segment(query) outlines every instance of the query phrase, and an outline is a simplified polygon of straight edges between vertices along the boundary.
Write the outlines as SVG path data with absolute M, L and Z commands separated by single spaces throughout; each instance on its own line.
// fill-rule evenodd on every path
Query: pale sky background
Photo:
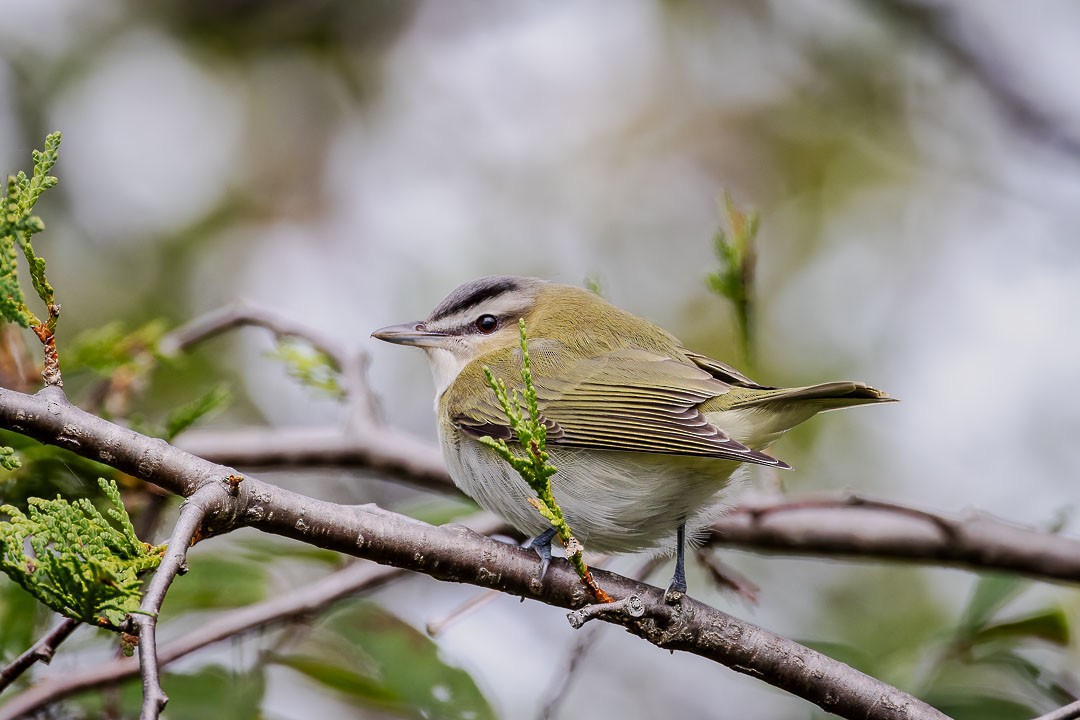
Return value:
M 664 325 L 697 349 L 736 361 L 729 308 L 705 290 L 722 189 L 763 213 L 759 266 L 759 381 L 787 385 L 852 377 L 886 389 L 903 403 L 818 418 L 808 440 L 775 448 L 798 469 L 784 478 L 787 489 L 847 490 L 953 514 L 979 510 L 1042 527 L 1078 500 L 1080 412 L 1080 150 L 1080 4 L 1063 0 L 910 3 L 948 13 L 954 40 L 987 75 L 1040 113 L 1055 132 L 1016 120 L 964 63 L 885 23 L 872 2 L 834 0 L 710 3 L 604 2 L 414 3 L 363 65 L 369 84 L 356 91 L 334 73 L 334 64 L 291 47 L 259 49 L 237 62 L 219 48 L 191 44 L 120 0 L 0 0 L 0 168 L 23 167 L 47 130 L 62 129 L 61 198 L 41 205 L 48 226 L 41 247 L 65 307 L 64 328 L 91 327 L 117 317 L 144 318 L 147 302 L 180 321 L 239 298 L 256 300 L 346 339 L 371 353 L 371 379 L 391 424 L 434 439 L 431 383 L 422 354 L 370 340 L 371 329 L 424 316 L 453 286 L 486 273 L 531 274 L 575 284 L 595 275 L 609 300 Z M 563 716 L 799 718 L 811 715 L 809 705 L 701 659 L 665 653 L 607 627 L 576 683 Z M 576 637 L 559 610 L 502 597 L 458 623 L 439 640 L 447 658 L 469 670 L 504 718 L 530 719 Z M 717 597 L 696 572 L 690 591 L 789 637 L 827 639 L 829 589 L 882 576 L 876 567 L 731 555 L 731 561 L 764 587 L 754 609 Z M 248 333 L 221 366 L 240 362 L 250 400 L 273 425 L 339 422 L 334 405 L 314 400 L 261 355 L 266 338 Z M 422 627 L 477 591 L 418 578 L 378 593 L 404 618 Z M 971 574 L 909 570 L 953 613 L 971 588 Z M 320 690 L 297 690 L 296 676 L 283 672 L 267 700 L 284 717 L 303 718 Z M 247 204 L 239 214 L 206 221 L 235 198 Z M 305 486 L 313 495 L 339 491 L 336 481 Z M 893 608 L 872 606 L 887 633 Z

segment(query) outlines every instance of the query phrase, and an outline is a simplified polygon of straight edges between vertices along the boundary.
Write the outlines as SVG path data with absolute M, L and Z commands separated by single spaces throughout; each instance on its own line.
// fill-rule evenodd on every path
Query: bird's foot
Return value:
M 539 578 L 542 581 L 546 575 L 552 559 L 552 555 L 551 542 L 556 532 L 555 528 L 549 528 L 531 541 L 528 545 L 540 556 L 541 564 Z
M 686 596 L 687 588 L 685 578 L 672 577 L 672 580 L 664 594 L 664 600 L 667 605 L 676 605 L 681 603 L 682 599 Z
M 664 600 L 667 605 L 678 605 L 686 595 L 687 587 L 685 572 L 685 523 L 679 525 L 677 532 L 676 559 L 674 574 L 671 581 L 664 595 Z

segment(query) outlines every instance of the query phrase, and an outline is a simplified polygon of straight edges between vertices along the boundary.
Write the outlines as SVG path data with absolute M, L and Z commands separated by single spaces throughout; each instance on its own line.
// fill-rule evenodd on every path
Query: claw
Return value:
M 685 523 L 679 526 L 677 533 L 676 564 L 672 579 L 664 595 L 665 604 L 674 605 L 679 604 L 686 595 L 687 589 L 685 574 Z
M 549 528 L 531 541 L 529 545 L 538 555 L 541 561 L 539 579 L 543 580 L 549 568 L 552 558 L 551 542 L 556 532 L 554 528 Z

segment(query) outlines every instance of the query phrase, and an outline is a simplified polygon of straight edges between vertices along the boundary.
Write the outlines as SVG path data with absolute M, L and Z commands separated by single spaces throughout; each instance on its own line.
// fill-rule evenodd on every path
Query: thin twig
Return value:
M 439 619 L 430 621 L 426 625 L 426 632 L 430 637 L 435 638 L 443 632 L 450 626 L 481 607 L 504 595 L 496 590 L 486 590 L 472 595 L 472 596 Z
M 730 591 L 750 605 L 756 605 L 758 601 L 759 586 L 716 556 L 713 552 L 704 550 L 696 554 L 698 561 L 707 571 L 714 582 L 720 587 Z
M 211 508 L 214 499 L 223 494 L 222 486 L 215 484 L 206 484 L 201 487 L 184 502 L 168 544 L 168 549 L 153 577 L 141 602 L 139 612 L 132 615 L 131 620 L 138 636 L 139 662 L 142 676 L 143 698 L 140 720 L 156 720 L 168 701 L 168 697 L 161 686 L 159 662 L 156 643 L 156 625 L 159 612 L 169 587 L 176 575 L 186 571 L 186 559 L 187 551 Z
M 910 0 L 864 0 L 864 5 L 882 12 L 893 22 L 966 72 L 985 92 L 1009 123 L 1023 132 L 1028 138 L 1047 145 L 1076 160 L 1080 159 L 1080 140 L 1073 126 L 1039 103 L 1030 84 L 1023 82 L 1021 73 L 1002 64 L 1003 53 L 987 42 L 984 34 L 974 35 L 963 32 L 965 4 L 914 2 Z
M 567 694 L 570 686 L 575 678 L 578 669 L 587 655 L 596 645 L 601 625 L 593 625 L 575 634 L 575 642 L 570 652 L 564 669 L 557 671 L 554 685 L 547 693 L 548 700 L 543 704 L 540 711 L 537 715 L 537 720 L 549 720 L 554 717 Z
M 278 339 L 289 337 L 301 339 L 328 357 L 340 369 L 351 410 L 348 428 L 356 429 L 377 423 L 381 414 L 377 402 L 366 381 L 367 355 L 358 349 L 351 350 L 332 336 L 303 323 L 293 321 L 272 309 L 249 302 L 238 302 L 227 307 L 212 311 L 192 320 L 164 336 L 159 343 L 159 348 L 165 355 L 175 355 L 189 350 L 200 343 L 237 328 L 251 326 L 260 327 L 269 331 Z
M 1034 720 L 1075 720 L 1080 717 L 1080 700 L 1067 705 L 1033 719 Z
M 65 618 L 30 648 L 12 661 L 0 671 L 0 692 L 7 688 L 13 681 L 37 662 L 49 664 L 59 645 L 71 635 L 82 622 L 71 618 Z
M 568 694 L 569 689 L 576 677 L 577 670 L 590 651 L 595 648 L 600 625 L 593 625 L 575 634 L 575 641 L 567 658 L 564 669 L 556 671 L 555 682 L 546 692 L 547 701 L 543 703 L 541 711 L 537 716 L 538 720 L 550 720 L 556 713 Z M 644 582 L 665 559 L 659 556 L 652 556 L 627 576 Z M 593 567 L 600 567 L 598 563 L 593 563 Z
M 810 509 L 834 509 L 842 507 L 859 507 L 906 515 L 934 524 L 949 540 L 954 540 L 959 532 L 956 522 L 933 513 L 887 501 L 878 500 L 848 493 L 840 497 L 829 496 L 821 497 L 804 497 L 796 499 L 788 499 L 780 504 L 775 503 L 761 506 L 745 505 L 734 508 L 732 514 L 748 513 L 754 516 L 756 520 L 773 513 Z
M 347 436 L 335 427 L 321 428 L 254 428 L 216 431 L 192 430 L 177 438 L 176 445 L 190 453 L 219 464 L 252 469 L 267 468 L 279 469 L 332 467 L 370 470 L 401 480 L 423 489 L 446 493 L 458 493 L 445 468 L 441 452 L 437 447 L 410 434 L 379 427 L 368 427 L 361 435 Z

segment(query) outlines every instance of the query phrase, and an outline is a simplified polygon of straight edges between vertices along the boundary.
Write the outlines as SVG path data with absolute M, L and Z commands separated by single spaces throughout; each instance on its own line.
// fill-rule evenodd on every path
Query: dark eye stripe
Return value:
M 456 289 L 434 310 L 429 318 L 429 322 L 447 318 L 507 292 L 520 289 L 522 284 L 518 278 L 511 276 L 499 276 L 480 279 L 466 284 Z

